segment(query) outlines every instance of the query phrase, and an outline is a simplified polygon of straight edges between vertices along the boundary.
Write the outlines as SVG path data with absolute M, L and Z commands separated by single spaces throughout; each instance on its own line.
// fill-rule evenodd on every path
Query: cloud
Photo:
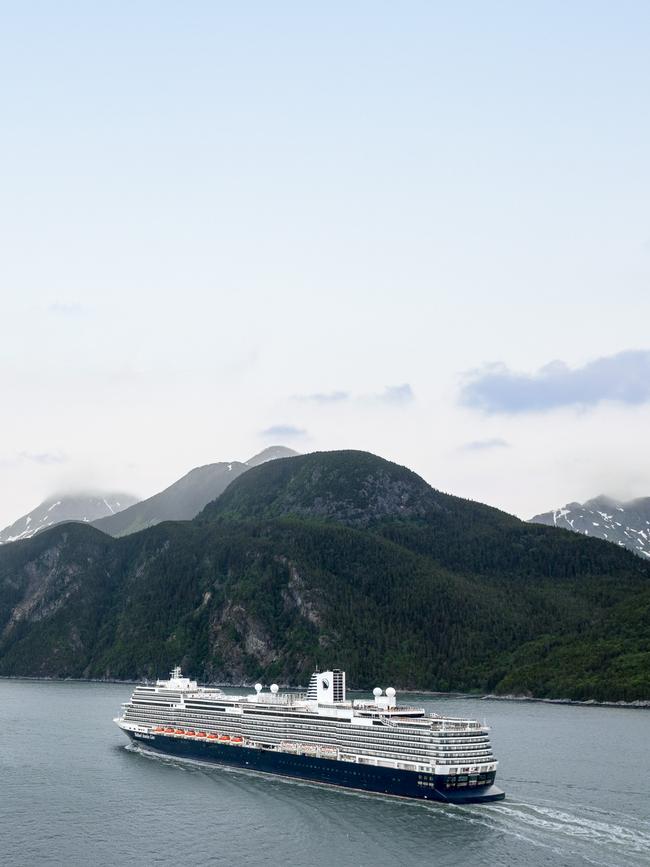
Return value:
M 83 315 L 87 312 L 85 307 L 79 303 L 73 302 L 74 303 L 56 302 L 48 306 L 48 312 L 56 316 L 69 317 L 74 317 Z
M 489 413 L 509 413 L 542 412 L 562 407 L 590 407 L 604 401 L 614 401 L 629 405 L 637 405 L 650 401 L 650 350 L 630 350 L 611 356 L 598 358 L 579 368 L 571 369 L 563 361 L 553 361 L 532 374 L 512 372 L 504 364 L 490 365 L 480 370 L 471 372 L 460 393 L 460 404 Z
M 395 405 L 404 405 L 412 402 L 415 398 L 412 387 L 407 383 L 395 386 L 387 386 L 382 393 L 376 396 L 377 399 L 385 403 Z
M 288 424 L 277 424 L 269 427 L 260 432 L 263 437 L 282 438 L 286 439 L 291 438 L 301 438 L 307 436 L 307 430 Z
M 43 452 L 39 453 L 25 452 L 21 452 L 18 456 L 19 460 L 27 461 L 43 465 L 54 465 L 66 463 L 68 460 L 68 456 L 61 452 Z
M 381 392 L 362 395 L 353 395 L 350 391 L 338 390 L 328 392 L 297 395 L 293 398 L 299 401 L 316 403 L 322 405 L 328 405 L 347 402 L 357 402 L 361 403 L 376 402 L 396 406 L 402 406 L 412 402 L 415 398 L 412 388 L 408 383 L 395 386 L 386 386 Z
M 301 395 L 297 395 L 295 399 L 304 402 L 312 402 L 320 404 L 328 404 L 346 401 L 350 399 L 350 393 L 345 391 L 333 391 L 328 393 L 317 393 Z
M 509 448 L 510 444 L 505 440 L 501 438 L 488 438 L 488 439 L 472 441 L 466 443 L 461 446 L 459 450 L 466 451 L 482 451 L 501 448 Z

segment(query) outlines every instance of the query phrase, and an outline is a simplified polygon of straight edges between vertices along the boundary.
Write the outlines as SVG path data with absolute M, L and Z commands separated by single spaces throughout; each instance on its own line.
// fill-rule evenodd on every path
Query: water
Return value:
M 70 683 L 0 681 L 0 862 L 15 867 L 38 864 L 93 865 L 349 865 L 373 867 L 426 864 L 447 865 L 650 865 L 650 711 L 453 699 L 422 699 L 428 709 L 488 720 L 501 766 L 497 781 L 507 792 L 507 801 L 489 805 L 455 806 L 424 804 L 372 796 L 148 755 L 131 746 L 111 721 L 130 694 L 129 686 Z

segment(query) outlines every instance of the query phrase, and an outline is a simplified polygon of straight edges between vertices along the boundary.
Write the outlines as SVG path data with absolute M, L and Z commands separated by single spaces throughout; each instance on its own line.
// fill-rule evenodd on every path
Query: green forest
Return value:
M 329 452 L 271 461 L 240 476 L 192 522 L 169 522 L 117 540 L 81 524 L 63 524 L 26 541 L 0 547 L 0 675 L 112 678 L 155 678 L 177 663 L 199 680 L 236 683 L 264 680 L 304 686 L 314 666 L 345 668 L 351 687 L 367 688 L 379 684 L 414 689 L 508 694 L 601 701 L 650 700 L 650 567 L 634 555 L 611 544 L 550 527 L 528 524 L 493 508 L 437 492 L 411 471 L 363 452 Z

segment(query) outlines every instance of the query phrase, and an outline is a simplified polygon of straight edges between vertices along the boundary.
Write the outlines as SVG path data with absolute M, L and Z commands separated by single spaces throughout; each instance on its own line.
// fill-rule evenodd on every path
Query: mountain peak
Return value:
M 275 517 L 288 515 L 338 521 L 349 525 L 364 526 L 384 520 L 424 518 L 443 509 L 437 494 L 427 483 L 411 470 L 367 452 L 349 451 L 316 452 L 267 463 L 250 470 L 233 482 L 220 498 L 204 510 L 203 517 Z
M 218 462 L 194 468 L 163 490 L 131 506 L 118 515 L 105 517 L 95 522 L 94 526 L 104 532 L 117 537 L 131 534 L 168 520 L 191 520 L 211 501 L 220 495 L 235 477 L 248 470 L 247 464 L 232 462 Z
M 619 546 L 627 548 L 646 559 L 650 559 L 650 498 L 643 498 L 625 502 L 602 494 L 583 503 L 575 502 L 568 503 L 564 507 L 534 516 L 529 522 L 559 527 L 578 533 L 606 540 Z
M 244 462 L 247 466 L 252 468 L 272 460 L 289 457 L 297 456 L 299 453 L 292 449 L 281 445 L 274 445 L 266 448 L 246 461 Z
M 41 530 L 51 527 L 56 524 L 70 521 L 91 522 L 107 516 L 115 515 L 137 502 L 137 498 L 121 492 L 71 492 L 50 496 L 30 512 L 17 519 L 14 523 L 0 531 L 0 544 L 11 542 L 32 537 Z

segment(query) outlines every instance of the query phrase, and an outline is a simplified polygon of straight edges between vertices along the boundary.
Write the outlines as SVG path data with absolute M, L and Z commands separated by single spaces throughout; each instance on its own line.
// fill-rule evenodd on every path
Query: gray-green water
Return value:
M 650 865 L 650 711 L 453 699 L 421 700 L 431 710 L 488 719 L 501 766 L 497 782 L 507 790 L 507 801 L 485 806 L 450 807 L 387 799 L 142 754 L 130 747 L 111 720 L 131 691 L 129 686 L 70 683 L 0 681 L 0 863 L 17 866 L 42 864 L 125 865 L 171 864 L 296 865 L 360 865 L 393 867 L 397 864 L 612 865 Z

